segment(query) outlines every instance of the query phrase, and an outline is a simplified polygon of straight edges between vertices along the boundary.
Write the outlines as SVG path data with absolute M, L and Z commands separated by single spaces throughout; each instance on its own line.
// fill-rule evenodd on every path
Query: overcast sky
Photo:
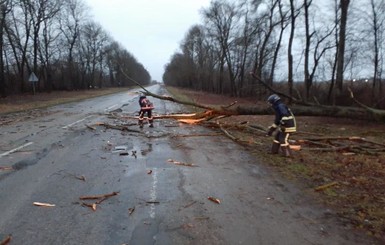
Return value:
M 202 20 L 200 12 L 201 8 L 209 6 L 210 0 L 85 0 L 86 4 L 91 7 L 91 13 L 95 21 L 102 25 L 105 30 L 118 42 L 130 52 L 147 70 L 150 74 L 153 80 L 162 81 L 162 77 L 165 65 L 170 62 L 170 58 L 179 48 L 180 44 L 191 26 L 195 24 L 202 24 Z

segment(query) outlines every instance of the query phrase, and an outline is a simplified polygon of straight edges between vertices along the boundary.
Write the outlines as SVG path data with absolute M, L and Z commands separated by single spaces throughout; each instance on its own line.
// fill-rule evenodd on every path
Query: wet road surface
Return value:
M 10 233 L 12 237 L 11 244 L 224 244 L 377 244 L 336 221 L 333 212 L 319 205 L 297 187 L 280 179 L 267 168 L 260 165 L 257 156 L 253 156 L 227 138 L 203 127 L 181 124 L 172 120 L 156 120 L 154 129 L 146 126 L 140 131 L 135 119 L 111 117 L 107 112 L 116 110 L 122 115 L 136 116 L 138 108 L 138 94 L 133 91 L 50 108 L 41 113 L 40 117 L 14 122 L 1 127 L 0 166 L 13 168 L 0 171 L 0 240 Z M 155 106 L 155 115 L 184 111 L 178 104 L 151 99 Z M 96 126 L 99 121 L 113 125 L 126 125 L 132 132 Z M 79 197 L 109 194 L 114 192 L 119 194 L 103 199 L 83 200 Z M 158 84 L 149 88 L 153 92 L 161 94 L 166 93 Z M 54 204 L 54 207 L 40 207 L 32 204 L 36 202 Z M 210 201 L 208 197 L 219 198 L 220 204 Z M 94 131 L 85 125 L 94 125 Z

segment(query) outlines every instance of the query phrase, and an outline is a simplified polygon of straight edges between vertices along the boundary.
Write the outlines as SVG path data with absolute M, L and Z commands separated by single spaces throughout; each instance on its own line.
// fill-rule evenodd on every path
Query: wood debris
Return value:
M 300 151 L 301 150 L 301 146 L 299 145 L 289 145 L 290 149 L 296 151 Z
M 187 163 L 176 161 L 172 159 L 168 159 L 167 162 L 172 163 L 176 165 L 183 166 L 194 167 L 196 167 L 199 166 L 192 163 Z
M 215 203 L 219 204 L 222 202 L 217 198 L 209 196 L 208 199 L 209 200 Z
M 135 207 L 131 208 L 130 209 L 129 207 L 128 212 L 130 216 L 135 210 Z
M 2 240 L 0 241 L 0 245 L 5 245 L 9 244 L 12 239 L 12 237 L 13 236 L 9 235 L 7 236 Z
M 82 176 L 75 176 L 75 178 L 82 181 L 86 181 L 86 179 L 84 175 L 80 175 Z
M 14 170 L 13 167 L 7 166 L 0 166 L 0 171 L 3 171 Z
M 385 145 L 380 143 L 374 142 L 360 137 L 353 136 L 349 137 L 326 137 L 312 138 L 300 139 L 296 140 L 296 144 L 308 146 L 304 149 L 312 151 L 331 152 L 340 152 L 346 156 L 355 154 L 376 155 L 380 152 L 385 152 Z
M 90 125 L 87 125 L 86 123 L 86 127 L 90 129 L 95 131 L 96 129 L 97 128 Z
M 196 203 L 198 202 L 196 201 L 194 201 L 184 206 L 183 207 L 183 208 L 187 208 L 195 204 Z
M 158 201 L 146 201 L 146 204 L 160 204 L 160 202 Z
M 90 204 L 83 202 L 82 201 L 82 205 L 90 208 L 94 211 L 96 211 L 97 207 L 97 204 L 95 203 Z
M 117 195 L 120 193 L 118 192 L 111 192 L 113 193 L 99 195 L 87 196 L 82 196 L 78 199 L 83 200 L 99 199 L 102 199 Z
M 46 207 L 54 207 L 57 205 L 48 203 L 37 202 L 33 202 L 33 205 L 37 206 Z
M 321 191 L 334 186 L 339 184 L 337 183 L 339 182 L 332 182 L 330 183 L 316 187 L 314 190 L 317 191 Z
M 83 200 L 97 200 L 96 202 L 92 203 L 90 203 L 82 202 L 82 205 L 90 208 L 94 211 L 96 211 L 97 207 L 97 205 L 101 204 L 102 202 L 111 197 L 119 194 L 119 192 L 111 192 L 113 193 L 99 195 L 87 196 L 82 196 L 78 199 Z
M 197 124 L 207 119 L 203 118 L 200 118 L 202 119 L 178 119 L 179 122 L 187 124 Z

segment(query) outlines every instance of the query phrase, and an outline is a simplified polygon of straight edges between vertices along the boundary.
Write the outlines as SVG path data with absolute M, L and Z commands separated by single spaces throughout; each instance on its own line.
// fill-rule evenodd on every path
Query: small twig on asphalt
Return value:
M 10 235 L 6 236 L 1 242 L 0 240 L 0 245 L 5 245 L 9 244 L 12 238 L 12 237 L 13 236 Z
M 119 194 L 119 192 L 111 192 L 113 193 L 99 195 L 89 196 L 82 196 L 78 199 L 83 200 L 98 199 L 108 198 L 109 197 L 114 196 Z
M 128 208 L 128 212 L 130 216 L 135 210 L 135 206 L 132 208 Z
M 176 165 L 183 166 L 194 167 L 196 167 L 199 166 L 192 163 L 187 163 L 176 161 L 172 159 L 171 159 L 167 160 L 167 161 Z
M 0 171 L 13 170 L 14 170 L 13 167 L 5 166 L 0 166 Z
M 196 203 L 198 202 L 196 201 L 194 201 L 184 206 L 183 208 L 187 208 L 195 204 Z

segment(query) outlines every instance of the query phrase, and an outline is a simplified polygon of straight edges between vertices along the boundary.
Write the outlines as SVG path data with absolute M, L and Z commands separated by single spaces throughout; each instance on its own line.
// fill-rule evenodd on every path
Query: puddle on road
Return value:
M 146 157 L 147 155 L 153 151 L 153 144 L 151 143 L 147 143 L 142 146 L 136 145 L 129 143 L 119 144 L 115 146 L 114 147 L 112 143 L 107 143 L 107 145 L 104 149 L 110 150 L 112 154 L 117 154 L 123 157 L 128 157 L 137 159 L 141 159 Z

